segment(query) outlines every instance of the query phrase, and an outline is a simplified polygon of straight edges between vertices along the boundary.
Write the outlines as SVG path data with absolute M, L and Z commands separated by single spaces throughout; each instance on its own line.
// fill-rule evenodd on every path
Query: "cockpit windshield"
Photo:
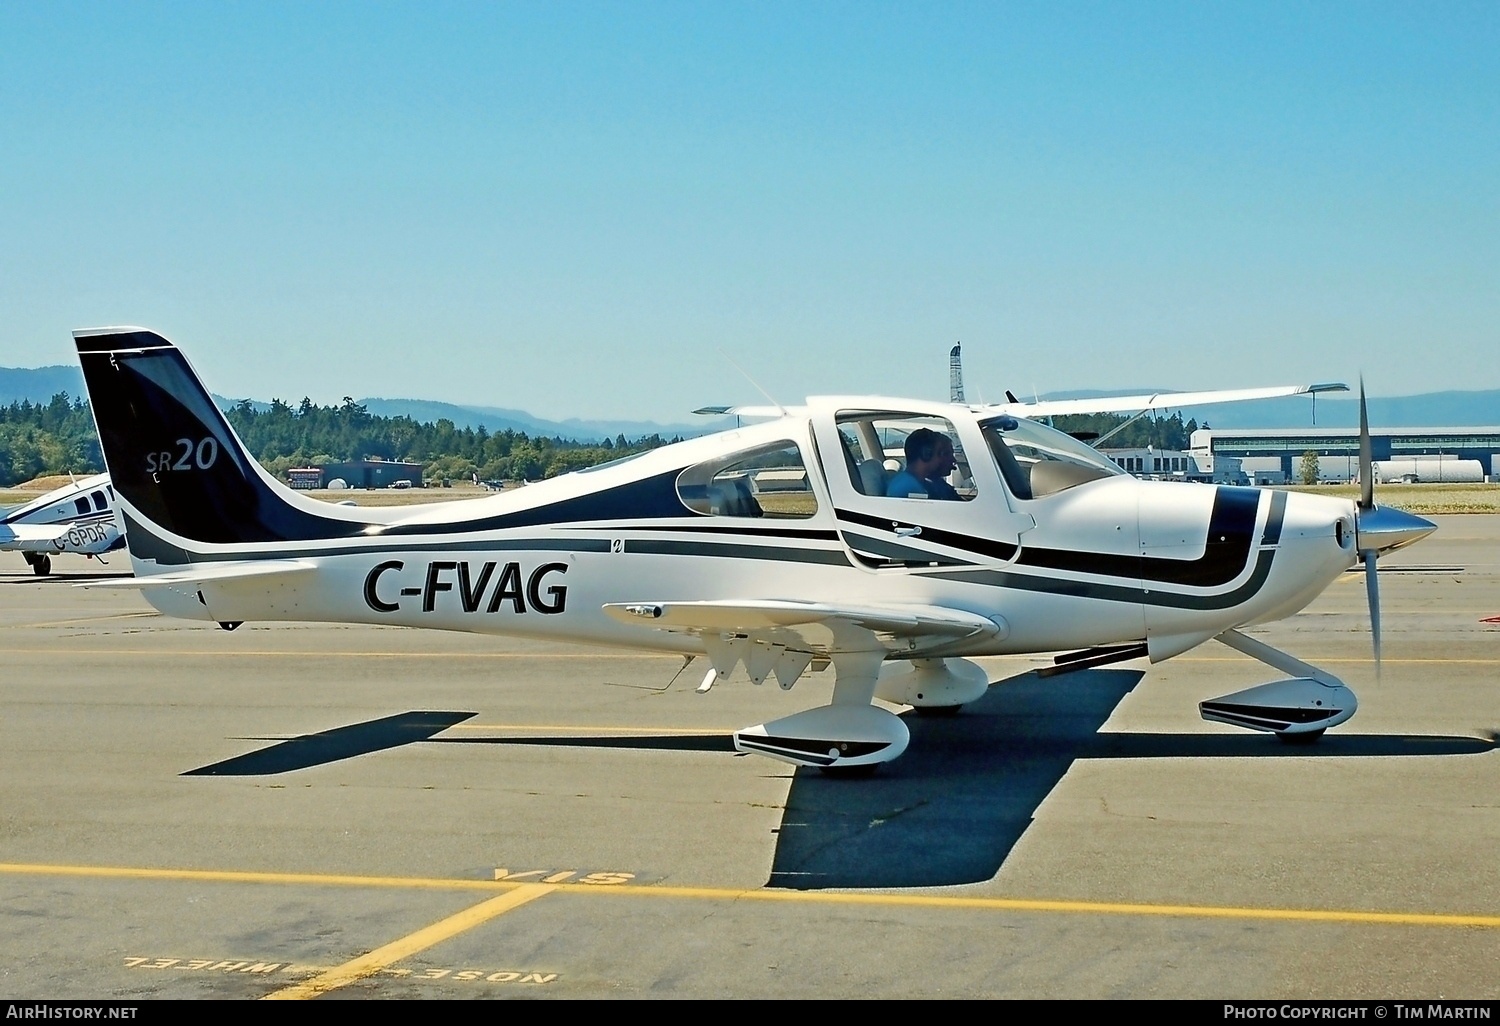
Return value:
M 1002 475 L 1015 497 L 1022 499 L 1040 498 L 1086 482 L 1124 474 L 1122 470 L 1102 454 L 1067 434 L 1033 421 L 1007 416 L 1000 416 L 981 423 L 982 431 Z

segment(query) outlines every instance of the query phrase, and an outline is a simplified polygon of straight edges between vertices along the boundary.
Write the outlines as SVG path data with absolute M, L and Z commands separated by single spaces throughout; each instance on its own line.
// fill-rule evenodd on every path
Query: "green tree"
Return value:
M 1319 482 L 1319 455 L 1317 451 L 1309 449 L 1301 456 L 1299 477 L 1302 484 L 1310 486 Z

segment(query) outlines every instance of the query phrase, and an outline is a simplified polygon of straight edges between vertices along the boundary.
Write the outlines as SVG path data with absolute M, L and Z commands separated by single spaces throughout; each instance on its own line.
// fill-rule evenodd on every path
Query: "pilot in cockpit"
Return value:
M 905 440 L 906 467 L 892 477 L 886 489 L 886 497 L 959 500 L 960 496 L 945 479 L 957 467 L 952 440 L 946 435 L 927 428 L 918 428 L 910 433 Z

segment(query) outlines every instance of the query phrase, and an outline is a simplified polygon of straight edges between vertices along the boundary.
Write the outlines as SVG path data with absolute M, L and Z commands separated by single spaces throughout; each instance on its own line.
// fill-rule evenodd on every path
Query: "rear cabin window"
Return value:
M 91 512 L 91 507 L 87 497 L 79 497 L 75 502 L 75 507 L 78 514 L 86 514 Z
M 810 485 L 806 463 L 797 443 L 784 440 L 698 464 L 682 472 L 678 477 L 677 490 L 683 503 L 699 514 L 742 518 L 807 519 L 817 514 L 817 501 Z

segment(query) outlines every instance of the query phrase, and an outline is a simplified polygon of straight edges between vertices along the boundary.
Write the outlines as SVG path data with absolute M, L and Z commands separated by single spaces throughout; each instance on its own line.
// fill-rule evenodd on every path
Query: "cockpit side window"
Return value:
M 107 502 L 102 491 L 97 490 L 90 493 L 96 509 L 101 510 L 106 509 Z
M 835 417 L 853 487 L 859 493 L 875 497 L 925 500 L 930 499 L 973 500 L 976 490 L 967 457 L 951 422 L 941 417 L 890 412 L 842 411 Z M 907 440 L 914 437 L 919 465 L 909 466 Z
M 88 498 L 82 496 L 75 500 L 75 507 L 78 514 L 86 514 L 92 511 Z
M 684 504 L 698 513 L 713 516 L 779 519 L 809 519 L 817 513 L 817 500 L 811 487 L 806 463 L 797 443 L 783 440 L 708 461 L 686 469 L 678 477 L 677 490 Z

